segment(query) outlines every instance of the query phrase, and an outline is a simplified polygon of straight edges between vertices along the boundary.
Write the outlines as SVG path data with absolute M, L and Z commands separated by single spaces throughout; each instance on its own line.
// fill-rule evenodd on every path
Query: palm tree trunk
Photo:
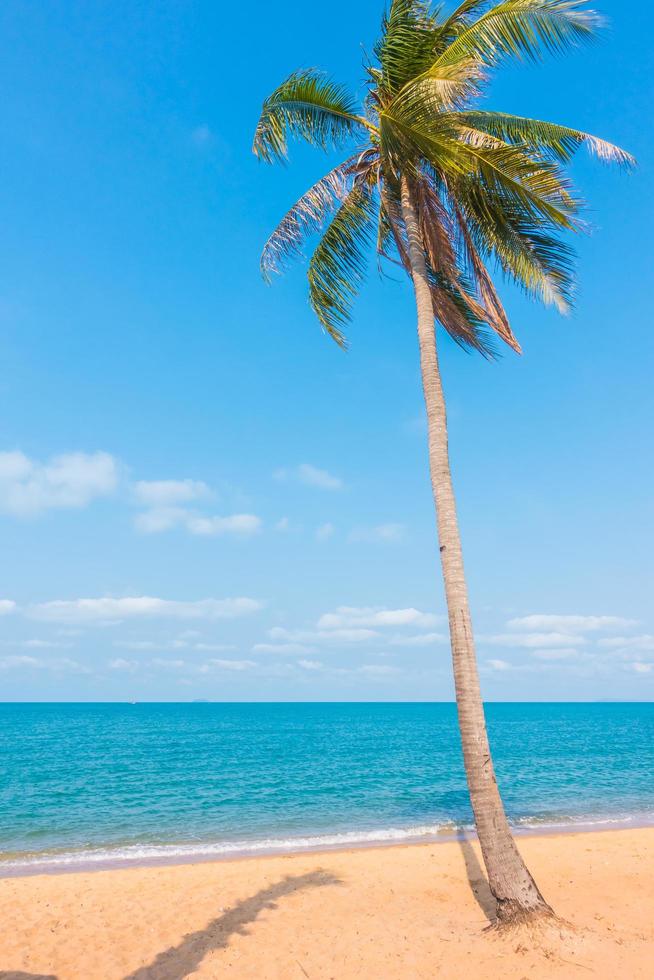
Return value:
M 402 211 L 408 238 L 408 248 L 417 306 L 419 346 L 423 388 L 427 414 L 430 473 L 436 510 L 441 559 L 448 612 L 457 707 L 466 774 L 475 822 L 491 890 L 497 902 L 498 923 L 502 924 L 536 916 L 552 914 L 519 853 L 512 837 L 496 781 L 487 734 L 477 666 L 468 597 L 449 460 L 446 409 L 438 363 L 434 317 L 422 239 L 408 181 L 402 178 Z

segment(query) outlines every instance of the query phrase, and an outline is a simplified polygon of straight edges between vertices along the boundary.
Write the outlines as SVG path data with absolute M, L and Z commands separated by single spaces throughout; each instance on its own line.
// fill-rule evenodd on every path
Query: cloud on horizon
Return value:
M 566 632 L 588 632 L 627 628 L 637 625 L 637 621 L 614 616 L 555 615 L 548 615 L 538 614 L 510 619 L 506 625 L 508 629 L 513 630 Z
M 339 606 L 335 611 L 323 614 L 319 619 L 317 625 L 320 630 L 328 630 L 352 626 L 377 628 L 406 626 L 421 627 L 432 626 L 442 622 L 445 617 L 423 612 L 413 607 L 392 609 L 381 607 L 369 607 Z
M 481 644 L 486 644 L 519 648 L 538 648 L 571 647 L 586 644 L 587 640 L 584 636 L 555 632 L 545 633 L 526 633 L 481 635 L 477 638 Z
M 54 600 L 27 606 L 24 613 L 30 618 L 51 622 L 76 623 L 119 622 L 127 619 L 144 618 L 206 619 L 232 619 L 254 613 L 263 607 L 262 603 L 252 598 L 244 597 L 218 599 L 213 598 L 191 601 L 169 600 L 153 597 L 142 596 L 117 598 L 106 597 L 69 600 Z

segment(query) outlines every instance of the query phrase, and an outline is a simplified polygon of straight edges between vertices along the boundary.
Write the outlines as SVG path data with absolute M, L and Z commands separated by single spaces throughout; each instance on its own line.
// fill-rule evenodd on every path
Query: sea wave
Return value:
M 169 862 L 181 859 L 189 861 L 231 856 L 245 856 L 252 853 L 286 853 L 305 850 L 336 849 L 375 844 L 410 842 L 436 837 L 442 829 L 440 824 L 396 828 L 389 828 L 281 838 L 223 841 L 210 843 L 202 842 L 190 844 L 134 844 L 123 846 L 88 848 L 83 850 L 26 854 L 16 857 L 0 856 L 0 873 L 15 870 L 73 867 L 132 863 Z
M 581 815 L 559 817 L 555 819 L 548 817 L 523 817 L 512 821 L 512 826 L 517 830 L 531 830 L 566 829 L 585 827 L 620 825 L 634 823 L 642 824 L 651 822 L 647 815 L 639 814 L 595 818 Z
M 81 848 L 75 850 L 45 851 L 16 854 L 0 854 L 0 876 L 5 876 L 126 866 L 182 863 L 242 856 L 353 848 L 398 843 L 434 842 L 474 835 L 474 826 L 470 824 L 441 823 L 399 827 L 380 828 L 298 836 L 185 843 L 138 843 Z M 523 816 L 510 821 L 514 832 L 521 834 L 598 829 L 615 826 L 640 826 L 654 823 L 654 813 L 635 814 Z

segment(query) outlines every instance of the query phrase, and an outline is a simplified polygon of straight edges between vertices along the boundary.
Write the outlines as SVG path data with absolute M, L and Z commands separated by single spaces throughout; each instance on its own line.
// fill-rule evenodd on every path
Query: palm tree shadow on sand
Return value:
M 152 963 L 130 974 L 123 980 L 181 980 L 195 971 L 209 952 L 227 947 L 233 935 L 247 935 L 246 926 L 256 920 L 260 912 L 266 909 L 275 909 L 277 900 L 302 890 L 339 884 L 341 880 L 330 872 L 320 870 L 302 875 L 288 876 L 238 903 L 213 920 L 203 929 L 189 934 L 177 945 L 159 953 Z
M 19 971 L 6 971 L 0 970 L 0 980 L 57 980 L 57 976 L 50 974 L 36 974 Z
M 457 840 L 464 860 L 467 877 L 471 889 L 477 903 L 489 922 L 493 924 L 496 920 L 496 902 L 492 894 L 486 877 L 473 847 L 470 839 L 460 827 L 457 833 Z

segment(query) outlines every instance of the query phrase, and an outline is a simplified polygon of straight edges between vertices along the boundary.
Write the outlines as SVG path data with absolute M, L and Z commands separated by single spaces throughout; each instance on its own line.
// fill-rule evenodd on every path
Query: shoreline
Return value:
M 654 828 L 523 836 L 519 847 L 544 896 L 571 930 L 555 929 L 543 936 L 488 933 L 495 906 L 485 877 L 477 841 L 464 840 L 336 850 L 153 867 L 121 868 L 100 873 L 42 874 L 0 880 L 0 975 L 70 980 L 175 980 L 184 976 L 212 980 L 230 976 L 244 980 L 358 980 L 362 977 L 382 977 L 386 980 L 432 980 L 436 976 L 451 980 L 475 973 L 486 980 L 567 980 L 588 972 L 596 976 L 649 980 L 654 956 Z
M 292 837 L 279 846 L 265 846 L 266 842 L 252 842 L 252 846 L 221 851 L 202 850 L 186 853 L 175 853 L 147 856 L 111 856 L 85 859 L 82 852 L 65 852 L 49 861 L 38 857 L 11 865 L 0 860 L 0 881 L 24 878 L 95 873 L 113 871 L 143 870 L 153 868 L 180 868 L 199 865 L 231 863 L 261 859 L 342 854 L 361 851 L 399 849 L 467 842 L 478 842 L 474 828 L 466 827 L 439 832 L 393 837 L 383 837 L 390 831 L 379 830 L 379 837 L 330 843 L 318 842 L 314 844 L 293 846 Z M 654 830 L 654 818 L 648 820 L 626 818 L 570 823 L 554 823 L 535 826 L 510 827 L 516 840 L 534 838 L 553 838 L 606 833 L 621 833 L 644 830 Z M 189 847 L 191 845 L 156 845 L 162 848 Z M 71 860 L 65 860 L 68 854 L 75 855 Z M 298 842 L 307 838 L 297 838 Z

